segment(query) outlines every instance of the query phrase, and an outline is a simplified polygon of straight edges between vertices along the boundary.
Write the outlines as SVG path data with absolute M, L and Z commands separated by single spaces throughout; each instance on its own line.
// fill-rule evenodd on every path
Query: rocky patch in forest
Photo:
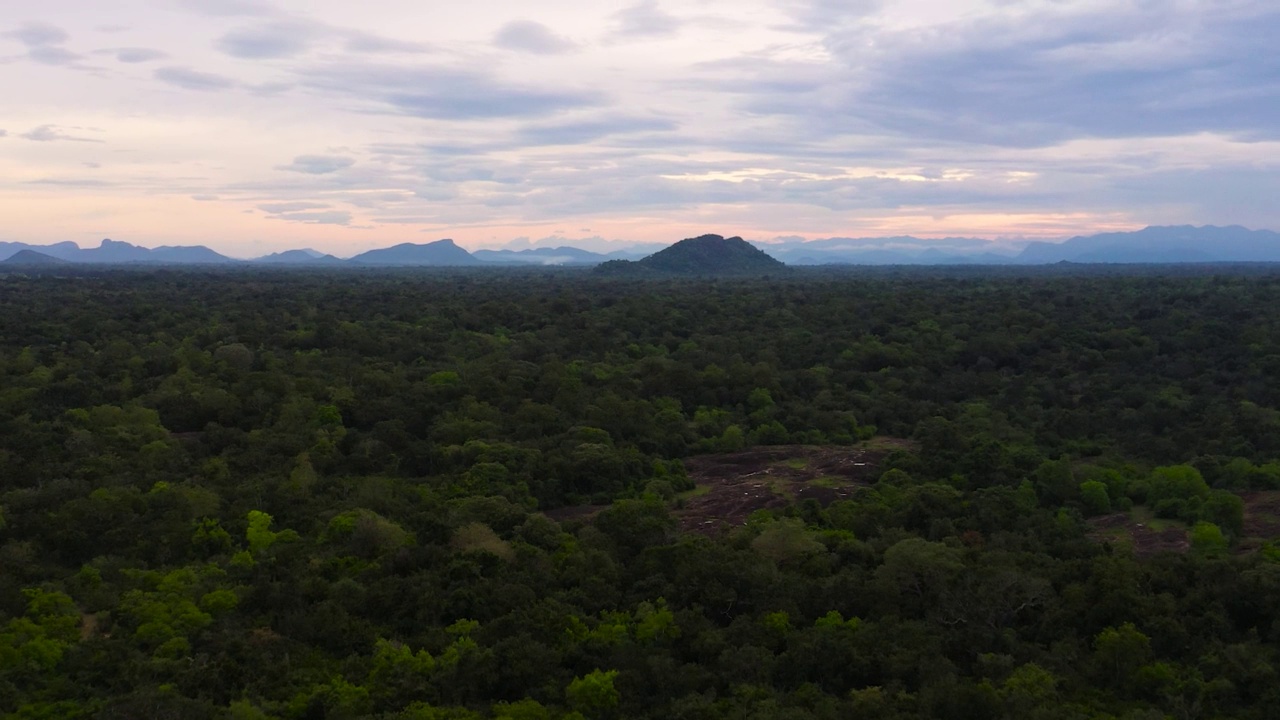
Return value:
M 1147 557 L 1165 551 L 1183 553 L 1192 549 L 1187 524 L 1174 520 L 1155 518 L 1144 508 L 1136 508 L 1130 512 L 1120 512 L 1089 519 L 1090 535 L 1096 542 L 1109 542 L 1131 546 L 1136 556 Z M 1239 493 L 1244 502 L 1244 523 L 1238 541 L 1233 547 L 1233 553 L 1242 554 L 1256 551 L 1271 541 L 1280 540 L 1280 491 L 1251 491 Z
M 1162 552 L 1186 552 L 1190 547 L 1187 529 L 1182 523 L 1170 523 L 1158 522 L 1154 524 L 1136 520 L 1130 512 L 1120 512 L 1094 518 L 1089 521 L 1091 537 L 1096 541 L 1131 545 L 1136 556 L 1145 557 Z
M 741 525 L 755 511 L 781 508 L 795 502 L 812 499 L 824 505 L 850 498 L 857 487 L 871 484 L 878 478 L 884 458 L 893 450 L 906 445 L 883 440 L 872 445 L 856 447 L 778 446 L 759 447 L 734 453 L 697 456 L 685 460 L 686 469 L 698 488 L 680 499 L 675 513 L 685 531 L 710 534 Z

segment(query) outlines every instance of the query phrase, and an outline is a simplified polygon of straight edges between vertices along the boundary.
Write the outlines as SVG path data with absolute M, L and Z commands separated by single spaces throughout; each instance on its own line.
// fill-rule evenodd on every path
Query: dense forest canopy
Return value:
M 766 279 L 626 280 L 580 272 L 66 271 L 0 276 L 0 718 L 774 719 L 827 718 L 1264 719 L 1279 705 L 1280 506 L 1280 274 L 1267 267 L 1092 272 L 1067 266 L 1031 271 L 798 272 Z M 797 471 L 795 485 L 750 485 L 777 499 L 713 532 L 690 532 L 685 514 L 712 490 L 702 469 L 752 457 L 751 448 L 769 448 L 769 478 Z M 859 458 L 851 480 L 799 472 L 814 458 Z M 816 499 L 790 493 L 804 484 L 830 491 Z

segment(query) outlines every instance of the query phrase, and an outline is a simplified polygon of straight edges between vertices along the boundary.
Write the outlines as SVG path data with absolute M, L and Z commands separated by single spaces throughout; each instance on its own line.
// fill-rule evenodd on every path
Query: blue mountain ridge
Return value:
M 1077 236 L 1061 242 L 1031 242 L 1018 253 L 1004 245 L 978 238 L 921 239 L 909 236 L 877 238 L 830 238 L 806 241 L 795 237 L 752 244 L 788 265 L 935 265 L 982 264 L 1130 263 L 1280 262 L 1280 233 L 1237 226 L 1151 226 L 1138 231 Z M 165 246 L 149 248 L 107 239 L 95 248 L 82 248 L 70 241 L 41 245 L 0 241 L 0 262 L 26 250 L 70 263 L 95 264 L 246 265 L 354 267 L 458 267 L 568 265 L 589 266 L 617 259 L 638 260 L 652 255 L 668 246 L 651 244 L 627 246 L 606 254 L 568 246 L 514 250 L 479 250 L 471 253 L 448 239 L 422 244 L 406 243 L 368 251 L 346 260 L 307 249 L 289 250 L 246 261 L 230 258 L 204 246 Z

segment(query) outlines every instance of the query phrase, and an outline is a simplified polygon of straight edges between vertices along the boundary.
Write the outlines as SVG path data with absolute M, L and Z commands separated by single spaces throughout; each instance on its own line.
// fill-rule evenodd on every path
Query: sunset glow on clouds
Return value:
M 304 245 L 346 256 L 372 247 L 450 237 L 471 248 L 551 236 L 661 243 L 708 231 L 756 239 L 904 234 L 1049 237 L 1158 224 L 1236 224 L 1280 229 L 1280 56 L 1271 48 L 1280 32 L 1280 7 L 1264 0 L 1097 1 L 1085 0 L 900 1 L 650 0 L 617 3 L 381 0 L 117 0 L 14 3 L 0 24 L 0 240 L 93 244 L 105 236 L 145 245 L 202 243 L 239 257 Z

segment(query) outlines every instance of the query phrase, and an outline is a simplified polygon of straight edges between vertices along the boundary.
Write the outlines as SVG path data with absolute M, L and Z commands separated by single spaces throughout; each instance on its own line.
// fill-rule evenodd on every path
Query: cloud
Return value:
M 743 105 L 751 113 L 799 117 L 821 137 L 857 130 L 934 141 L 1013 147 L 1042 147 L 1076 138 L 1170 136 L 1200 132 L 1218 132 L 1265 137 L 1280 137 L 1280 57 L 1270 49 L 1280 32 L 1280 10 L 1269 5 L 1241 3 L 1213 12 L 1193 4 L 1167 6 L 1136 2 L 1087 11 L 1057 8 L 1016 15 L 1002 14 L 920 30 L 877 33 L 871 43 L 866 28 L 833 28 L 823 43 L 836 62 L 824 65 L 825 82 L 805 97 L 788 97 L 765 91 Z
M 268 215 L 269 219 L 282 220 L 307 224 L 350 226 L 353 219 L 352 213 L 346 211 L 332 210 L 330 204 L 303 201 L 258 204 L 257 208 Z
M 300 212 L 271 215 L 271 219 L 277 219 L 308 224 L 349 226 L 353 219 L 352 213 L 344 211 L 318 211 L 316 212 Z
M 793 20 L 793 24 L 783 27 L 787 29 L 808 32 L 818 31 L 823 32 L 850 22 L 862 21 L 873 15 L 885 5 L 884 0 L 778 0 L 774 3 Z
M 37 46 L 29 49 L 26 56 L 34 62 L 47 65 L 60 66 L 72 65 L 83 57 L 60 47 L 52 46 Z
M 167 54 L 158 50 L 143 48 L 120 48 L 113 51 L 116 57 L 117 61 L 130 64 L 141 63 L 167 58 Z
M 322 66 L 303 71 L 302 76 L 309 86 L 387 106 L 400 113 L 423 118 L 451 120 L 528 117 L 544 116 L 566 110 L 603 104 L 603 95 L 594 92 L 565 89 L 547 89 L 504 83 L 483 72 L 434 66 L 413 67 L 348 63 Z
M 36 63 L 54 66 L 71 66 L 83 57 L 62 47 L 69 39 L 68 33 L 59 27 L 43 23 L 29 23 L 16 30 L 8 32 L 3 35 L 19 42 L 27 47 L 26 57 Z
M 43 120 L 74 122 L 75 113 L 38 115 L 8 130 L 16 149 L 79 151 L 97 146 L 46 145 L 54 139 L 125 138 L 133 133 L 119 124 L 138 112 L 161 123 L 154 142 L 137 146 L 131 163 L 73 156 L 64 179 L 35 152 L 21 174 L 68 188 L 23 186 L 30 197 L 76 196 L 75 185 L 97 177 L 151 198 L 224 200 L 200 207 L 201 217 L 230 216 L 232 222 L 326 223 L 335 238 L 357 225 L 411 223 L 410 229 L 452 227 L 467 241 L 582 227 L 648 239 L 680 223 L 732 227 L 746 236 L 878 234 L 1005 231 L 1001 217 L 1110 217 L 1110 222 L 1280 223 L 1274 197 L 1279 170 L 1280 101 L 1280 56 L 1270 50 L 1280 8 L 1263 0 L 1114 0 L 965 0 L 964 7 L 930 0 L 891 4 L 853 0 L 704 0 L 691 4 L 627 0 L 597 13 L 563 18 L 515 5 L 453 27 L 412 23 L 386 26 L 330 3 L 287 3 L 306 15 L 287 15 L 262 2 L 188 2 L 205 16 L 184 15 L 194 34 L 173 35 L 166 16 L 126 2 L 112 16 L 131 30 L 83 51 L 106 65 L 99 113 L 111 136 L 65 126 L 27 131 Z M 0 26 L 0 70 L 20 95 L 45 82 L 37 94 L 53 107 L 82 107 L 85 97 L 78 84 L 52 85 L 27 53 L 75 68 L 81 25 L 67 26 Z M 137 74 L 115 62 L 136 62 L 157 80 L 149 92 L 130 92 Z M 237 90 L 201 98 L 160 91 L 160 82 L 195 91 Z M 562 52 L 590 50 L 591 65 L 568 62 Z M 280 242 L 306 228 L 275 223 Z M 271 122 L 270 132 L 246 133 L 243 124 Z M 105 168 L 84 174 L 84 159 L 103 160 Z M 1008 228 L 1030 228 L 1031 219 L 1012 220 Z M 47 146 L 26 145 L 31 133 Z
M 346 36 L 346 43 L 345 48 L 348 52 L 376 54 L 385 53 L 423 53 L 432 51 L 433 47 L 425 43 L 400 40 L 358 31 L 347 31 Z
M 686 77 L 672 83 L 673 88 L 686 88 L 702 93 L 727 93 L 752 95 L 764 98 L 787 96 L 820 90 L 832 83 L 832 69 L 824 64 L 810 61 L 780 60 L 761 54 L 753 54 L 695 64 L 689 67 Z
M 349 158 L 337 156 L 305 155 L 296 157 L 290 165 L 281 166 L 276 169 L 309 174 L 319 175 L 332 173 L 352 167 L 356 161 Z
M 104 142 L 98 139 L 74 136 L 68 134 L 59 129 L 57 125 L 47 124 L 36 127 L 20 136 L 25 139 L 38 142 L 50 142 L 63 141 L 97 143 Z
M 637 39 L 669 37 L 678 33 L 683 23 L 680 19 L 662 10 L 659 6 L 657 0 L 640 0 L 642 1 L 614 14 L 614 28 L 612 34 L 615 38 Z
M 278 10 L 271 4 L 262 0 L 179 0 L 179 4 L 189 10 L 197 13 L 217 17 L 258 16 L 269 16 L 278 14 Z
M 112 183 L 96 179 L 68 178 L 42 178 L 30 181 L 25 184 L 75 188 L 87 188 L 110 187 Z
M 543 55 L 559 54 L 571 51 L 577 47 L 575 43 L 554 33 L 546 26 L 536 22 L 527 20 L 516 20 L 505 25 L 496 33 L 494 41 L 497 46 L 505 49 Z
M 20 42 L 31 48 L 61 45 L 69 40 L 69 34 L 59 27 L 44 23 L 29 23 L 16 30 L 3 34 Z
M 153 75 L 159 81 L 189 90 L 202 91 L 216 91 L 229 89 L 235 86 L 234 81 L 219 75 L 201 72 L 181 67 L 164 67 L 156 70 Z
M 312 210 L 329 209 L 330 205 L 322 203 L 306 202 L 286 202 L 284 203 L 278 203 L 258 205 L 258 209 L 269 214 L 281 214 Z
M 0 138 L 6 137 L 8 135 L 7 130 L 3 129 L 0 129 Z
M 668 133 L 678 130 L 680 125 L 674 121 L 667 119 L 631 117 L 616 117 L 528 127 L 524 128 L 517 133 L 516 140 L 519 146 L 578 145 L 612 136 L 646 133 Z
M 249 85 L 244 88 L 254 95 L 261 97 L 272 97 L 280 95 L 294 88 L 293 84 L 285 82 L 269 82 L 256 85 Z
M 222 36 L 215 44 L 219 50 L 231 56 L 243 59 L 272 59 L 290 57 L 306 52 L 315 40 L 317 28 L 310 24 L 295 22 L 277 22 L 271 24 L 234 30 Z

